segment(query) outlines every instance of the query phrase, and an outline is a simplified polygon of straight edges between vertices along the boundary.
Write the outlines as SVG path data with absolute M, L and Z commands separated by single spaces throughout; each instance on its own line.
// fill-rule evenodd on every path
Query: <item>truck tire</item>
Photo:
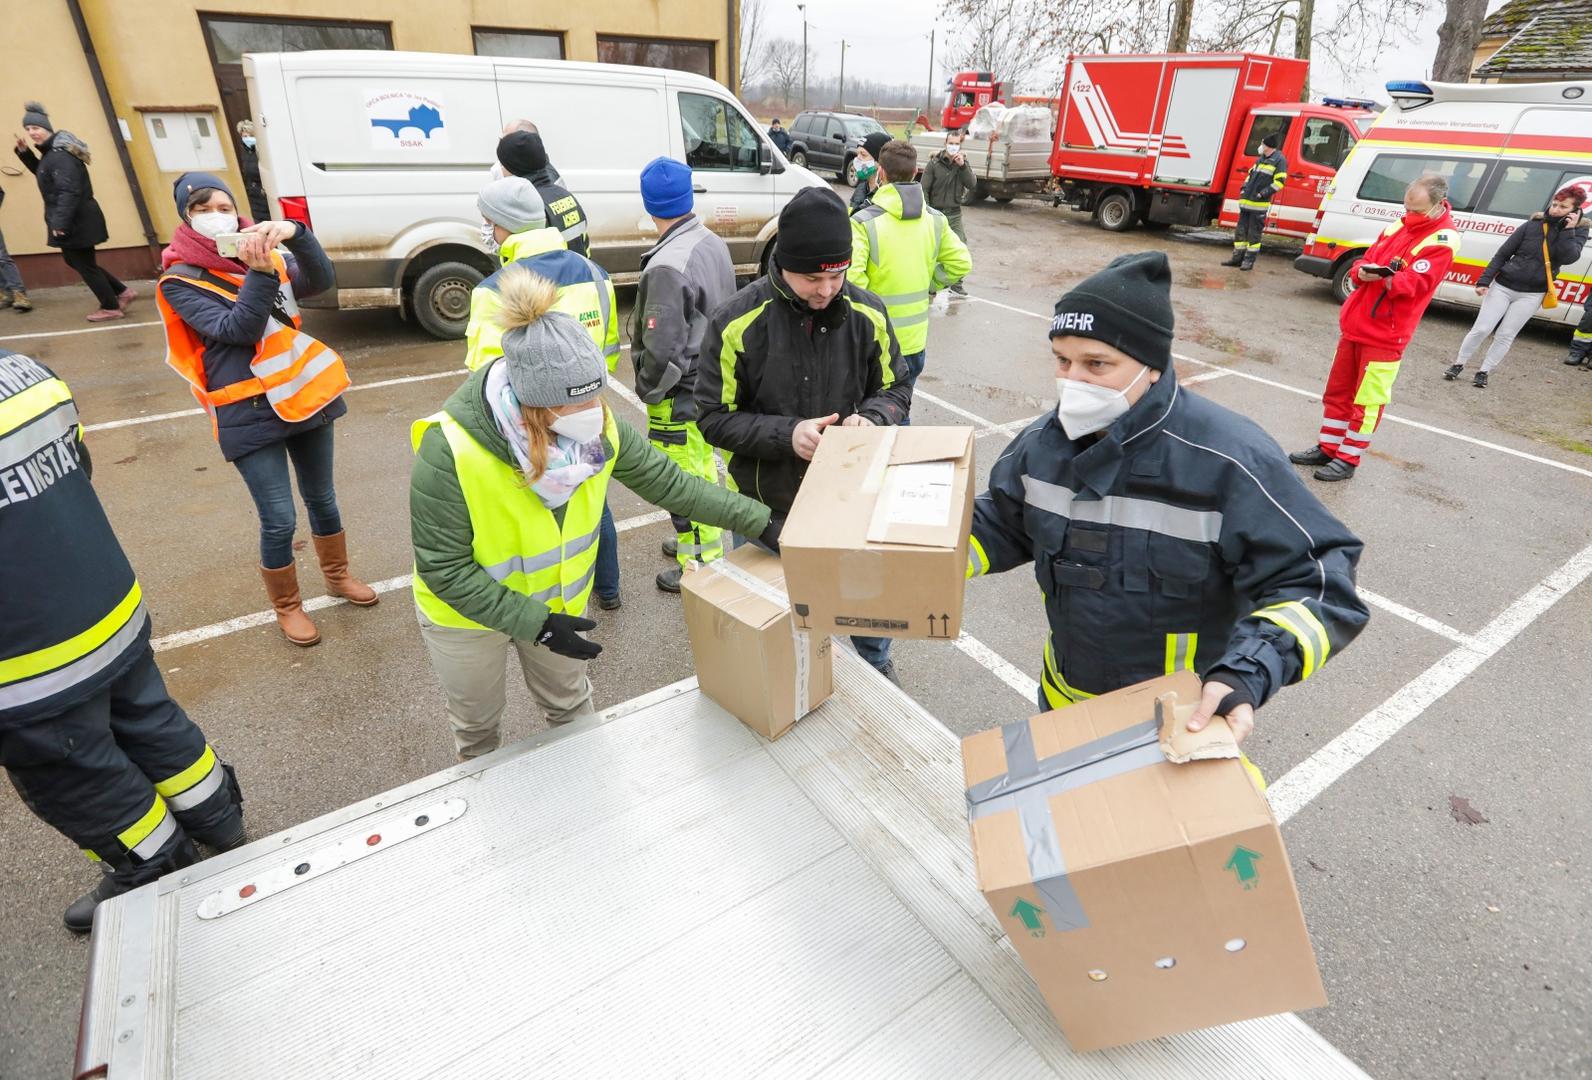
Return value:
M 798 149 L 793 151 L 791 158 L 792 163 L 797 166 L 803 168 L 808 168 L 808 157 L 804 150 Z
M 460 339 L 465 336 L 469 318 L 471 291 L 485 276 L 480 270 L 464 262 L 445 261 L 430 267 L 421 273 L 413 287 L 410 298 L 410 308 L 416 320 L 427 333 L 442 340 Z
M 1007 204 L 1013 201 L 1014 197 L 1013 195 L 994 195 L 994 201 L 1000 204 Z
M 1344 257 L 1335 266 L 1331 281 L 1332 293 L 1335 299 L 1342 305 L 1356 288 L 1357 282 L 1351 272 L 1363 259 L 1363 252 L 1357 252 Z
M 1127 193 L 1118 190 L 1110 192 L 1100 199 L 1096 206 L 1095 213 L 1096 220 L 1101 227 L 1111 232 L 1125 232 L 1132 228 L 1137 217 L 1133 201 Z
M 961 200 L 961 205 L 973 205 L 986 199 L 989 195 L 989 190 L 985 181 L 977 180 L 973 191 L 964 191 Z

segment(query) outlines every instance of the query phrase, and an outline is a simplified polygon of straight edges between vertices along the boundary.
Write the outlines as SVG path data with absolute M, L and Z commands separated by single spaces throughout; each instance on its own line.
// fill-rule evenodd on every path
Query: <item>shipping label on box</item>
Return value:
M 701 692 L 768 739 L 777 739 L 833 693 L 830 635 L 807 632 L 794 625 L 779 558 L 748 544 L 682 577 L 682 605 Z
M 831 427 L 826 430 L 780 536 L 782 559 L 798 626 L 820 634 L 838 633 L 882 637 L 954 639 L 960 631 L 973 494 L 973 431 L 967 427 Z
M 1201 683 L 1194 673 L 1181 672 L 962 740 L 973 848 L 981 889 L 1074 1049 L 1089 1050 L 1282 1012 L 1318 1007 L 1326 1002 L 1285 849 L 1270 808 L 1220 719 L 1192 739 L 1178 730 L 1199 699 Z

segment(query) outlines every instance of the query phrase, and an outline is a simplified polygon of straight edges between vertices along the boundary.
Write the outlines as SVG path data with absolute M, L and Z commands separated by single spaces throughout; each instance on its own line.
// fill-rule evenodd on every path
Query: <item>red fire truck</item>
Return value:
M 962 71 L 954 74 L 949 81 L 946 103 L 943 110 L 941 126 L 947 130 L 961 129 L 968 125 L 979 108 L 992 103 L 1004 101 L 1004 82 L 996 80 L 992 72 Z
M 1310 234 L 1317 208 L 1339 165 L 1376 118 L 1370 102 L 1334 98 L 1320 104 L 1299 102 L 1309 65 L 1305 61 L 1251 53 L 1069 56 L 1050 163 L 1063 200 L 1077 210 L 1092 212 L 1100 226 L 1119 232 L 1140 224 L 1236 224 L 1238 193 L 1264 135 L 1281 132 L 1289 170 L 1287 186 L 1276 198 L 1267 223 L 1268 232 L 1302 238 Z

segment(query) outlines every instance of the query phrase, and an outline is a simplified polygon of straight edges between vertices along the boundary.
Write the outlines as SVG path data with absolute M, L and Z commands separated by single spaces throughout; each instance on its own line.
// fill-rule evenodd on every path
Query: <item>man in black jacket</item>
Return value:
M 559 231 L 569 249 L 584 257 L 589 257 L 588 221 L 583 209 L 574 195 L 562 185 L 553 170 L 540 133 L 515 130 L 501 139 L 497 149 L 497 158 L 507 174 L 530 180 L 543 200 L 549 225 Z
M 911 394 L 904 363 L 882 299 L 846 281 L 852 250 L 852 231 L 844 203 L 828 188 L 804 188 L 781 211 L 776 251 L 767 274 L 744 288 L 712 314 L 700 348 L 696 387 L 698 425 L 708 444 L 725 451 L 732 485 L 772 507 L 776 521 L 786 517 L 825 428 L 836 423 L 846 426 L 899 425 L 910 414 Z M 889 678 L 895 678 L 887 639 L 853 637 L 860 654 Z

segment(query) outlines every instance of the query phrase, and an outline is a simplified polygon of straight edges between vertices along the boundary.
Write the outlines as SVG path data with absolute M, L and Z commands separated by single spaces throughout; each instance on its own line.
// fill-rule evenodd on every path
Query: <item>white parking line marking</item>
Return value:
M 108 326 L 100 326 L 75 329 L 0 336 L 0 342 L 23 340 L 88 333 L 128 329 L 162 325 L 158 320 L 149 322 L 125 323 Z
M 964 631 L 954 643 L 955 647 L 985 668 L 1010 687 L 1031 704 L 1037 701 L 1039 684 L 987 646 Z
M 979 429 L 978 434 L 983 435 L 993 434 L 998 425 L 994 422 L 921 389 L 914 387 L 913 392 L 914 399 L 921 399 L 970 422 Z
M 271 624 L 276 617 L 271 609 L 252 613 L 208 625 L 155 638 L 150 642 L 154 651 L 161 652 L 224 636 L 247 629 Z M 617 531 L 623 532 L 668 520 L 670 516 L 666 511 L 656 511 L 615 522 Z M 369 584 L 379 594 L 407 588 L 412 581 L 412 574 L 405 574 Z M 323 595 L 304 601 L 302 606 L 305 611 L 316 611 L 348 603 L 344 598 Z
M 1382 420 L 1407 426 L 1583 476 L 1592 477 L 1592 470 L 1576 466 L 1403 417 L 1385 411 Z M 1244 379 L 1266 385 L 1319 401 L 1322 394 L 1316 392 L 1174 352 L 1174 357 L 1209 369 L 1226 372 Z M 979 297 L 968 297 L 958 303 L 974 302 L 982 303 L 1016 313 L 1049 321 L 1049 316 Z
M 1456 647 L 1380 705 L 1269 786 L 1267 795 L 1279 823 L 1287 820 L 1428 709 L 1584 581 L 1592 572 L 1592 545 L 1588 546 L 1510 605 L 1475 635 L 1471 644 Z
M 1216 368 L 1187 377 L 1179 380 L 1180 384 L 1185 386 L 1194 385 L 1235 374 L 1230 368 Z
M 1362 587 L 1357 586 L 1357 593 L 1369 604 L 1382 609 L 1459 645 L 1471 648 L 1475 648 L 1475 639 L 1457 629 Z
M 85 425 L 85 433 L 139 425 L 188 416 L 202 415 L 204 411 L 201 407 L 170 412 Z M 469 374 L 469 370 L 461 368 L 438 372 L 394 378 L 370 383 L 355 384 L 349 388 L 348 393 L 432 380 L 448 377 L 461 377 Z

